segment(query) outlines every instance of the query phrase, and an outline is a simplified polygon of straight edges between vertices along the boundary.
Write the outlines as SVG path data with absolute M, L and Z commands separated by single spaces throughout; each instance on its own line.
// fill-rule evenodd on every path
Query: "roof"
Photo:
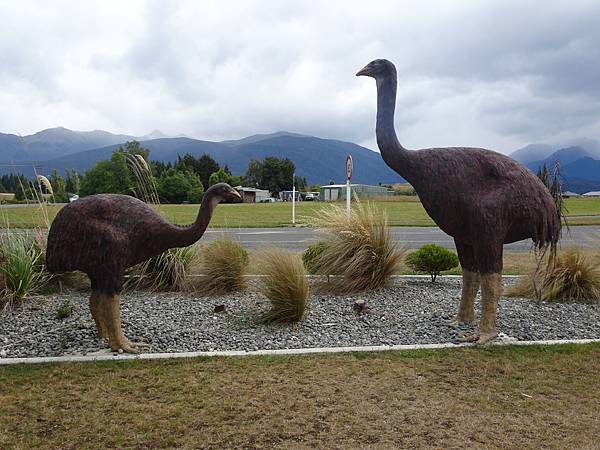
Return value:
M 572 196 L 570 197 L 580 196 L 580 194 L 574 192 L 568 191 L 563 192 L 563 195 L 566 196 Z
M 327 188 L 342 188 L 348 186 L 345 184 L 334 184 L 332 185 L 324 185 L 320 187 L 324 189 Z M 358 186 L 363 186 L 374 187 L 384 189 L 388 190 L 385 187 L 377 185 L 357 184 L 351 184 L 351 187 Z
M 255 188 L 247 187 L 237 186 L 233 189 L 240 190 L 246 192 L 254 192 L 267 193 L 270 191 Z
M 600 191 L 592 191 L 582 194 L 584 196 L 600 196 Z

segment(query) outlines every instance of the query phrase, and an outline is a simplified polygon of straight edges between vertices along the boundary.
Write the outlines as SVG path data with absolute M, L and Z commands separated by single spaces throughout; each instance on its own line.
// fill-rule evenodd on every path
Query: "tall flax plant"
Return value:
M 354 208 L 348 213 L 343 206 L 329 205 L 321 210 L 315 224 L 322 229 L 324 249 L 311 263 L 313 273 L 328 276 L 328 281 L 319 285 L 319 289 L 341 293 L 346 293 L 376 289 L 386 285 L 394 274 L 399 271 L 405 251 L 396 247 L 392 241 L 387 226 L 387 216 L 372 203 L 356 201 Z
M 145 288 L 152 291 L 169 290 L 184 290 L 188 288 L 188 273 L 191 266 L 197 261 L 198 253 L 196 246 L 179 248 L 172 248 L 134 267 L 130 274 L 135 276 L 125 283 L 125 289 Z M 140 154 L 127 154 L 127 161 L 137 181 L 135 191 L 138 198 L 157 207 L 160 205 L 156 181 L 146 160 Z
M 39 289 L 49 277 L 44 268 L 44 249 L 41 241 L 27 231 L 9 231 L 0 238 L 0 270 L 4 278 L 4 291 L 2 296 L 4 305 L 10 305 L 14 302 L 23 300 L 27 295 Z

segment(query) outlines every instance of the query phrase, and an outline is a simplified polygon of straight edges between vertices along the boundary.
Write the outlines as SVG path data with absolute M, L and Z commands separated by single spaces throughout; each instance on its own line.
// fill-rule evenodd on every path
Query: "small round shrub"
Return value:
M 314 274 L 316 271 L 316 267 L 315 263 L 317 259 L 327 248 L 327 243 L 320 241 L 311 245 L 303 252 L 302 257 L 303 262 L 306 269 L 310 274 Z
M 428 244 L 423 246 L 418 250 L 408 255 L 406 259 L 407 266 L 417 272 L 430 274 L 433 283 L 442 271 L 450 270 L 458 266 L 459 262 L 457 255 L 453 252 L 443 247 L 433 244 Z

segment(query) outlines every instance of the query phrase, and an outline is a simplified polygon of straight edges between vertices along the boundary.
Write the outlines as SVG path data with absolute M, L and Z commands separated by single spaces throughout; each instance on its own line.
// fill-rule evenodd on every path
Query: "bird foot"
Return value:
M 497 336 L 497 332 L 483 333 L 476 332 L 472 333 L 459 333 L 458 338 L 459 341 L 465 343 L 474 343 L 480 345 L 486 344 L 494 340 Z
M 448 326 L 449 327 L 456 328 L 462 324 L 466 324 L 466 325 L 470 324 L 473 320 L 460 320 L 457 315 L 456 317 L 449 319 L 444 321 L 444 325 Z
M 142 348 L 150 347 L 150 344 L 142 342 L 130 342 L 126 337 L 123 337 L 108 341 L 112 352 L 119 352 L 120 349 L 125 353 L 130 353 L 135 354 L 139 353 Z

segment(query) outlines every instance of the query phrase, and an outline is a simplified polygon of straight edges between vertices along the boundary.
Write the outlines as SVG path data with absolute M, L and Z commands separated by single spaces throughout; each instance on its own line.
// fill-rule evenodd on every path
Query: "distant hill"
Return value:
M 309 183 L 326 183 L 330 180 L 342 183 L 345 179 L 345 159 L 348 154 L 352 154 L 354 162 L 354 182 L 371 184 L 399 182 L 403 180 L 396 173 L 387 167 L 378 153 L 350 142 L 320 138 L 282 131 L 270 134 L 254 135 L 242 139 L 219 142 L 205 141 L 183 137 L 177 138 L 164 138 L 145 140 L 143 145 L 150 150 L 150 159 L 173 163 L 179 155 L 190 153 L 197 157 L 207 152 L 223 166 L 227 165 L 235 175 L 245 173 L 250 159 L 262 159 L 268 156 L 291 159 L 296 167 L 296 174 L 305 177 Z M 52 158 L 33 158 L 29 161 L 11 159 L 16 164 L 24 164 L 17 168 L 30 177 L 33 173 L 33 160 L 43 173 L 49 173 L 53 168 L 63 172 L 67 169 L 74 169 L 82 173 L 101 160 L 110 158 L 114 150 L 125 141 L 138 138 L 124 135 L 114 135 L 104 132 L 89 132 L 83 135 L 79 132 L 65 133 L 62 128 L 52 132 L 42 132 L 47 138 L 51 138 L 55 134 L 62 138 L 69 136 L 72 147 L 58 152 L 60 156 Z M 72 152 L 78 139 L 80 147 L 87 147 L 93 138 L 120 142 L 76 152 Z M 50 150 L 59 139 L 48 139 L 46 149 Z M 12 147 L 21 140 L 14 135 L 14 139 L 6 138 Z M 0 167 L 0 173 L 14 171 L 16 167 Z M 24 139 L 29 142 L 30 137 Z
M 514 159 L 521 163 L 526 165 L 533 162 L 542 160 L 546 158 L 554 152 L 556 148 L 550 145 L 544 144 L 530 144 L 511 153 L 509 156 Z
M 167 137 L 157 130 L 145 136 L 135 136 L 116 134 L 101 130 L 87 131 L 74 131 L 61 127 L 57 127 L 44 130 L 31 135 L 21 137 L 8 134 L 0 134 L 0 163 L 9 163 L 19 161 L 39 161 L 52 159 L 66 155 L 115 144 L 120 144 L 132 140 L 145 141 L 149 139 Z

